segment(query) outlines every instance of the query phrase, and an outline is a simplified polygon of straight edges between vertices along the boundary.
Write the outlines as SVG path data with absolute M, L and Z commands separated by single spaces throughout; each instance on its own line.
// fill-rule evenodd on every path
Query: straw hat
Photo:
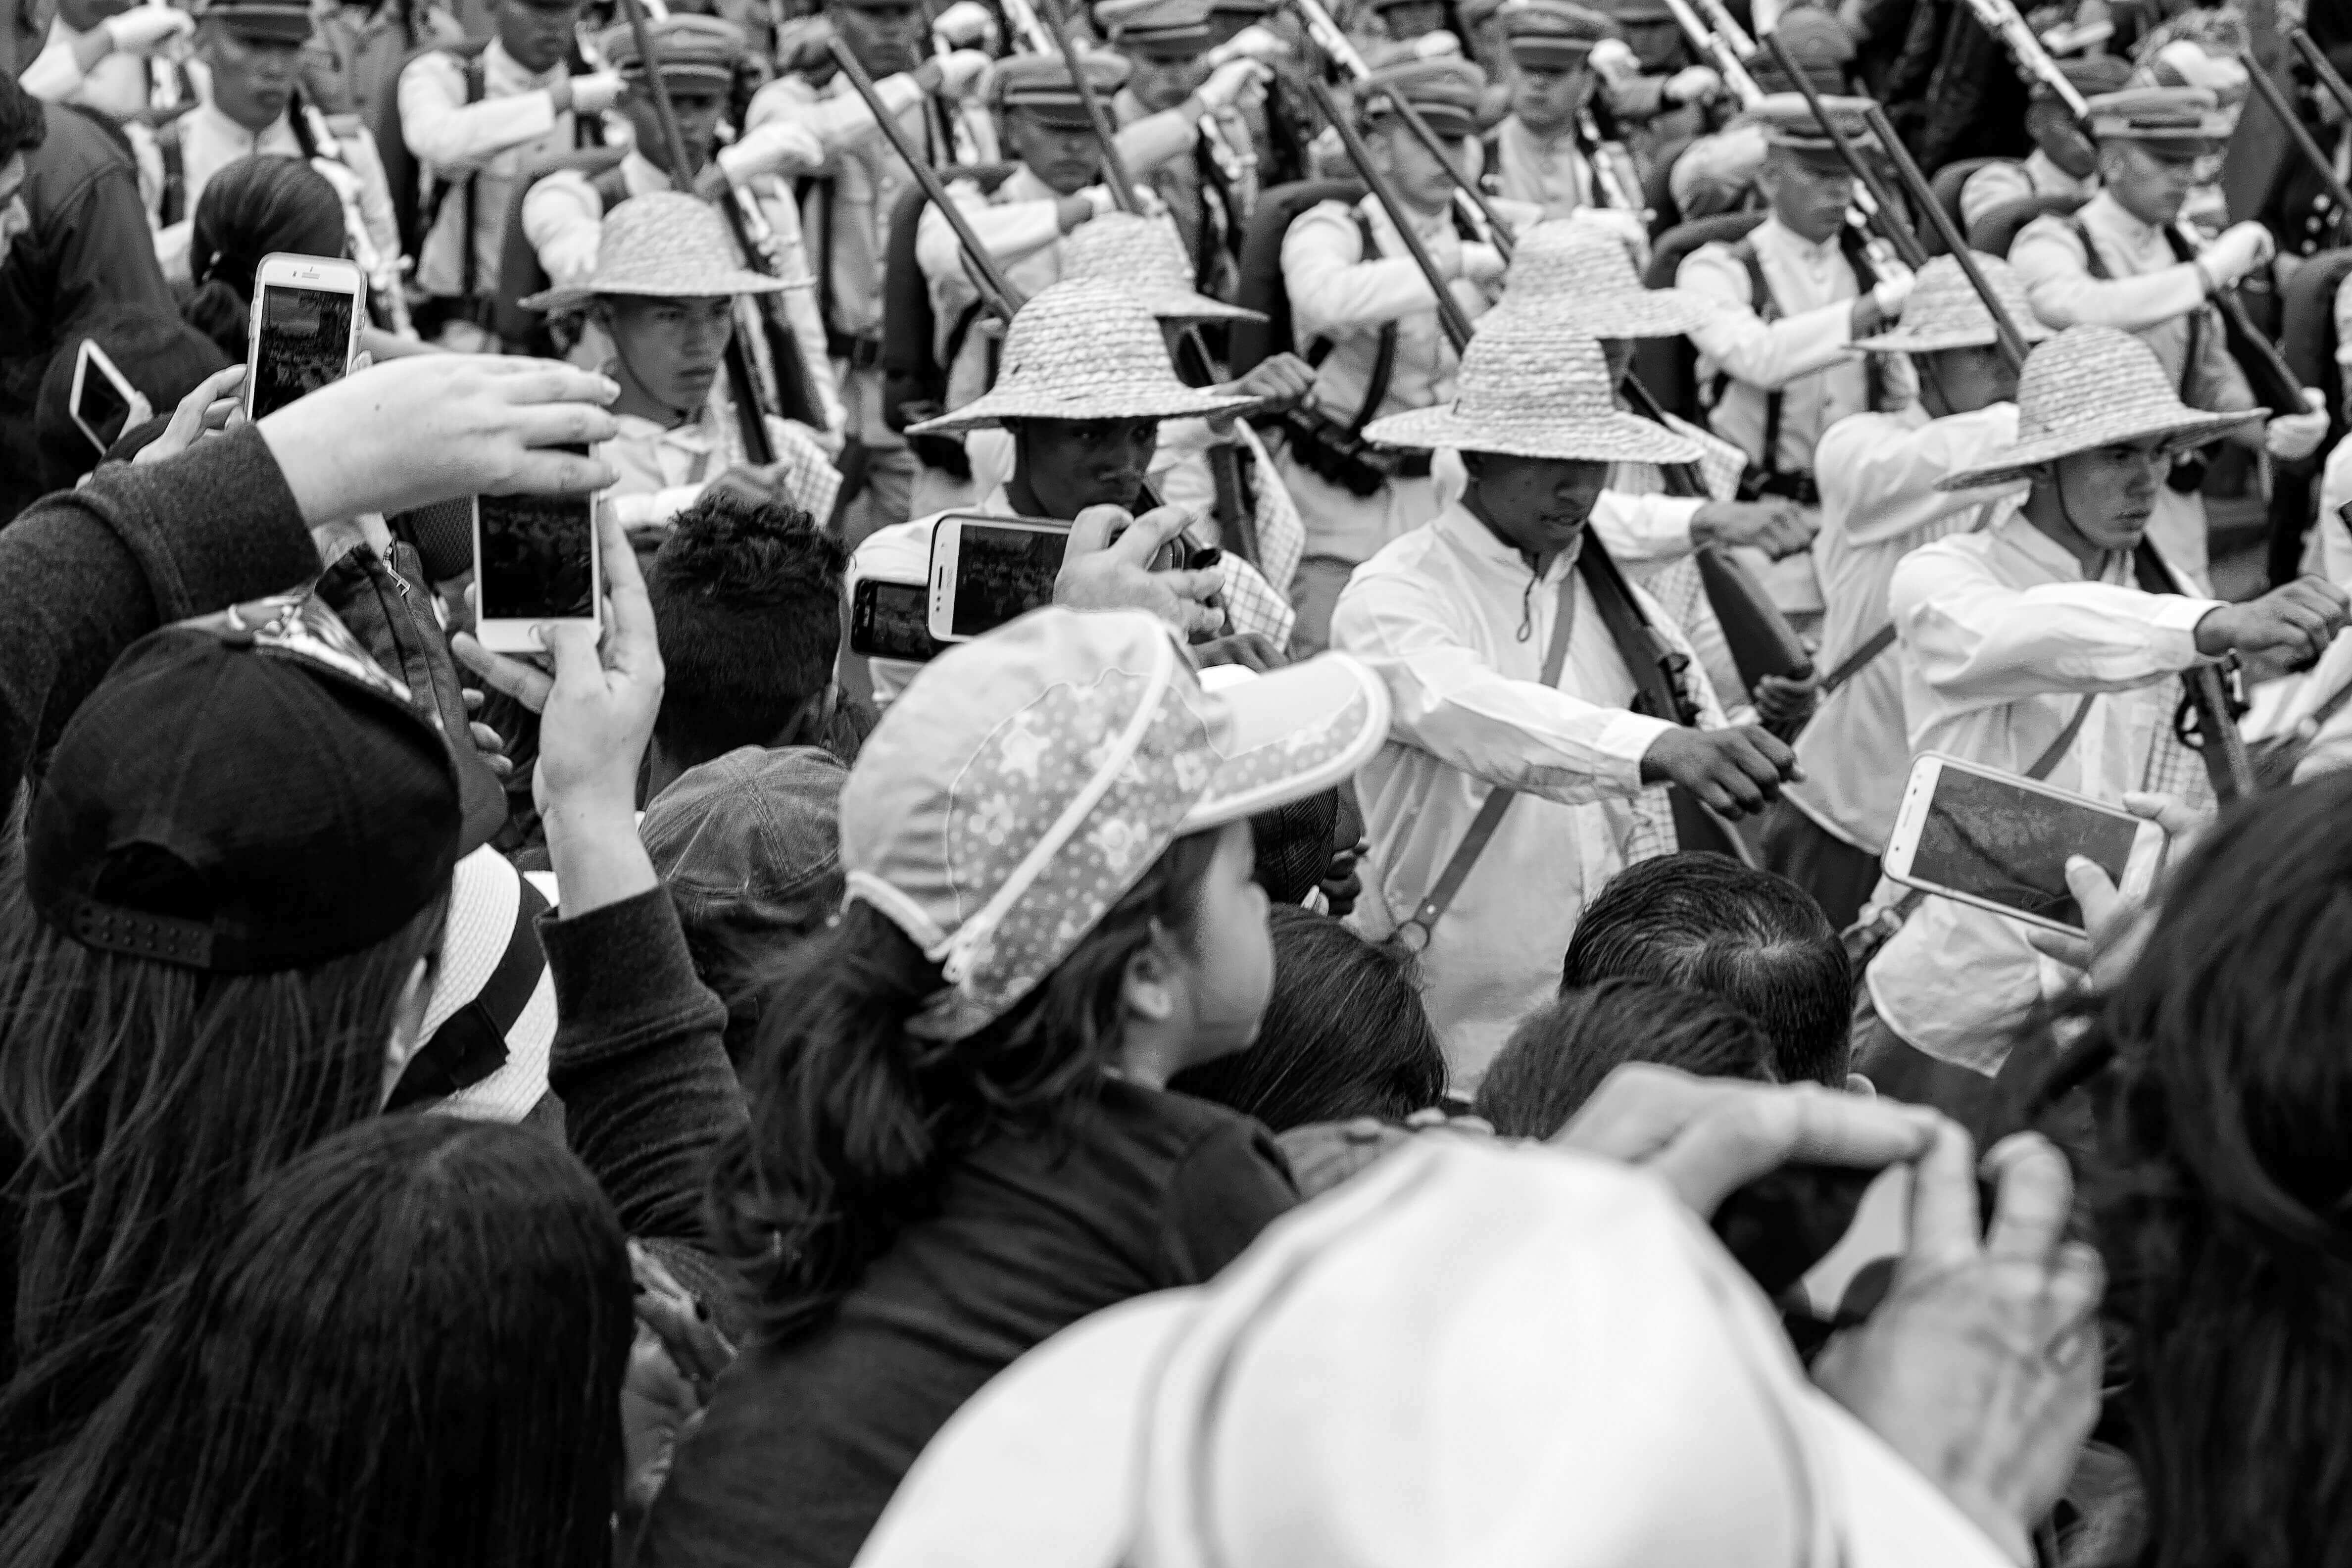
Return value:
M 1650 421 L 1622 413 L 1614 405 L 1611 378 L 1597 342 L 1524 310 L 1505 320 L 1499 312 L 1473 338 L 1461 362 L 1457 397 L 1453 403 L 1388 416 L 1370 425 L 1363 433 L 1377 443 L 1416 448 L 1447 447 L 1551 459 L 1676 463 L 1698 459 L 1699 445 Z
M 595 267 L 586 279 L 526 297 L 520 303 L 529 310 L 557 310 L 583 304 L 594 297 L 618 295 L 670 298 L 706 298 L 776 292 L 809 284 L 792 284 L 740 265 L 727 224 L 708 202 L 685 193 L 657 191 L 624 201 L 604 215 Z
M 1945 255 L 1933 258 L 1920 269 L 1897 328 L 1855 342 L 1853 346 L 1872 352 L 1920 353 L 1949 349 L 1991 346 L 1999 340 L 1994 322 L 1955 257 Z M 2030 343 L 2050 338 L 2052 331 L 2034 315 L 2024 286 L 2004 260 L 1981 252 L 1972 255 L 2008 316 Z
M 2032 477 L 2037 468 L 2056 458 L 2116 443 L 2164 437 L 2167 451 L 2199 446 L 2240 425 L 2268 416 L 2267 408 L 2218 414 L 2191 407 L 2179 400 L 2154 351 L 2137 337 L 2107 326 L 2077 326 L 2058 333 L 2030 353 L 2019 382 L 2019 439 L 1988 455 L 1980 466 L 1943 478 L 1937 488 L 1948 490 L 1974 489 Z
M 1193 268 L 1172 219 L 1110 212 L 1080 226 L 1062 241 L 1062 280 L 1096 279 L 1112 283 L 1140 300 L 1155 318 L 1178 321 L 1265 321 L 1265 314 L 1203 296 L 1192 289 Z
M 1624 339 L 1678 336 L 1713 319 L 1717 308 L 1701 295 L 1675 289 L 1643 289 L 1621 237 L 1598 224 L 1568 218 L 1545 220 L 1521 231 L 1506 279 L 1506 288 L 1495 318 L 1538 310 L 1562 325 L 1595 338 Z
M 1133 294 L 1107 281 L 1090 279 L 1061 281 L 1042 290 L 1019 310 L 1006 332 L 999 377 L 990 392 L 948 415 L 908 427 L 908 435 L 949 434 L 999 425 L 1007 418 L 1076 420 L 1201 417 L 1240 412 L 1256 400 L 1187 386 L 1175 375 L 1159 324 Z

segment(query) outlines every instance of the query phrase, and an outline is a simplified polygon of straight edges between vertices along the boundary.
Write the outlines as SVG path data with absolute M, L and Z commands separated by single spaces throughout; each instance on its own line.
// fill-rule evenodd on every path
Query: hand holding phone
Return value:
M 1105 505 L 1086 509 L 1070 526 L 1068 545 L 1053 592 L 1054 603 L 1080 609 L 1141 608 L 1156 615 L 1186 637 L 1220 633 L 1225 623 L 1225 612 L 1217 599 L 1223 589 L 1223 565 L 1154 571 L 1150 565 L 1163 549 L 1181 535 L 1192 519 L 1183 509 L 1160 506 L 1132 518 L 1123 508 Z
M 247 416 L 257 420 L 346 375 L 358 349 L 360 330 L 365 320 L 366 278 L 355 263 L 333 258 L 273 253 L 264 258 L 257 272 L 249 326 L 250 347 L 245 391 Z

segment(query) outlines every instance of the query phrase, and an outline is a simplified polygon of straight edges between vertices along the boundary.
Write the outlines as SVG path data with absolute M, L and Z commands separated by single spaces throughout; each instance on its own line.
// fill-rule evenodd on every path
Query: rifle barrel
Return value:
M 2352 212 L 2352 190 L 2335 170 L 2331 160 L 2305 126 L 2283 90 L 2258 61 L 2251 59 L 2244 62 L 2255 92 L 2284 129 L 2304 160 L 2318 175 L 2336 207 L 2339 224 Z
M 1139 216 L 1143 211 L 1108 111 L 1085 71 L 1084 61 L 1057 0 L 1045 0 L 1045 22 L 1072 77 L 1074 85 L 1100 149 L 1105 174 L 1111 188 L 1113 201 L 1122 212 Z
M 2312 69 L 2318 83 L 2334 98 L 2347 119 L 2352 119 L 2352 87 L 2305 29 L 2298 27 L 2287 31 L 2287 39 Z
M 1380 89 L 1405 125 L 1454 183 L 1458 198 L 1466 199 L 1482 219 L 1490 238 L 1505 259 L 1509 261 L 1517 241 L 1514 230 L 1454 159 L 1434 130 L 1402 93 L 1390 87 Z
M 1875 210 L 1872 215 L 1879 230 L 1915 272 L 1927 259 L 1924 246 L 1901 217 L 1893 194 L 1853 142 L 1837 124 L 1797 57 L 1777 29 L 1764 40 L 1783 71 L 1792 79 L 1816 120 L 1845 163 L 1868 192 Z
M 1863 112 L 1873 132 L 1887 150 L 1898 175 L 1916 205 L 1929 216 L 1941 238 L 1991 316 L 2002 354 L 2012 371 L 2021 368 L 2027 347 L 2019 327 L 2002 305 L 1951 216 L 1937 199 L 1923 172 L 1895 132 L 1882 106 L 1873 100 Z
M 1472 332 L 1469 320 L 1439 272 L 1433 259 L 1389 182 L 1372 162 L 1359 132 L 1323 82 L 1311 77 L 1304 84 L 1316 105 L 1332 125 L 1349 158 L 1379 201 L 1433 290 L 1440 322 L 1457 355 L 1466 348 Z

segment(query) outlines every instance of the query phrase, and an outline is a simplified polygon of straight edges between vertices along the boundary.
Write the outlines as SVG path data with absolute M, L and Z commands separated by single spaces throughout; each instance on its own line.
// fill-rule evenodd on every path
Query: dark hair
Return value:
M 0 1391 L 0 1477 L 14 1478 L 75 1427 L 117 1384 L 176 1280 L 210 1247 L 215 1217 L 231 1210 L 245 1188 L 334 1132 L 378 1113 L 393 1014 L 417 961 L 436 950 L 447 906 L 445 894 L 374 947 L 300 971 L 224 975 L 85 947 L 45 923 L 31 909 L 18 866 L 0 877 L 0 1153 L 10 1166 L 0 1196 L 16 1230 L 8 1289 L 14 1296 L 13 1378 Z
M 795 714 L 824 692 L 832 676 L 840 641 L 842 578 L 847 560 L 843 545 L 803 511 L 776 502 L 750 502 L 723 491 L 708 494 L 677 515 L 646 579 L 667 677 L 655 732 L 673 762 L 693 766 L 744 745 L 772 746 Z
M 151 1332 L 128 1375 L 0 1529 L 0 1558 L 18 1568 L 91 1568 L 133 1563 L 218 1568 L 301 1563 L 325 1568 L 499 1568 L 518 1563 L 588 1568 L 611 1561 L 610 1518 L 621 1466 L 619 1394 L 633 1337 L 632 1276 L 621 1225 L 593 1178 L 559 1143 L 517 1128 L 401 1114 L 372 1121 L 325 1141 L 268 1178 L 219 1226 L 188 1284 Z
M 134 306 L 113 304 L 100 308 L 79 321 L 60 341 L 41 382 L 36 402 L 35 425 L 45 484 L 51 489 L 67 489 L 98 466 L 102 457 L 72 419 L 71 393 L 82 340 L 94 340 L 134 388 L 145 395 L 156 414 L 167 415 L 205 379 L 232 363 L 210 338 L 172 315 Z
M 2086 1189 L 2111 1278 L 2106 1311 L 2123 1328 L 2129 1374 L 2121 1396 L 2150 1510 L 2147 1563 L 2280 1568 L 2330 1559 L 2352 1535 L 2352 1442 L 2343 1417 L 2352 1395 L 2352 773 L 2337 773 L 2261 796 L 2228 813 L 2173 876 L 2143 952 L 2094 1016 L 2078 1049 L 2113 1052 Z
M 1852 972 L 1840 937 L 1814 900 L 1790 881 L 1719 856 L 1685 853 L 1643 861 L 1621 870 L 1582 910 L 1563 961 L 1563 992 L 1617 976 L 1683 986 L 1719 995 L 1753 1019 L 1771 1041 L 1778 1079 L 1843 1087 L 1851 1058 Z
M 1628 1062 L 1658 1063 L 1698 1076 L 1773 1081 L 1771 1044 L 1751 1018 L 1718 996 L 1681 986 L 1613 978 L 1565 993 L 1522 1021 L 1488 1068 L 1475 1096 L 1475 1111 L 1507 1136 L 1549 1138 L 1568 1121 L 1616 1068 Z
M 1194 904 L 1216 852 L 1217 832 L 1180 837 L 1058 965 L 1004 1015 L 963 1039 L 945 1043 L 912 1036 L 907 1026 L 942 984 L 940 972 L 889 919 L 864 901 L 852 902 L 828 931 L 790 952 L 763 994 L 755 1058 L 747 1080 L 750 1122 L 720 1145 L 713 1167 L 709 1224 L 716 1248 L 735 1259 L 750 1284 L 750 1310 L 772 1342 L 784 1342 L 815 1330 L 902 1230 L 933 1213 L 940 1183 L 952 1162 L 992 1134 L 1051 1135 L 1097 1087 L 1121 1044 L 1127 966 L 1160 929 L 1189 941 Z
M 1328 875 L 1334 848 L 1333 835 L 1340 812 L 1339 792 L 1335 789 L 1313 795 L 1249 818 L 1255 851 L 1254 879 L 1276 906 L 1298 906 Z
M 5 162 L 20 153 L 30 153 L 43 145 L 48 130 L 43 103 L 24 89 L 11 74 L 0 71 L 0 162 Z
M 1441 1041 L 1420 999 L 1417 967 L 1411 957 L 1393 946 L 1371 944 L 1336 920 L 1298 908 L 1276 903 L 1269 913 L 1276 967 L 1275 984 L 1256 1041 L 1249 1049 L 1187 1068 L 1170 1079 L 1171 1088 L 1244 1111 L 1275 1131 L 1363 1116 L 1396 1121 L 1437 1103 L 1445 1087 L 1446 1068 Z
M 299 158 L 256 154 L 231 162 L 207 183 L 191 217 L 190 262 L 194 290 L 183 307 L 183 319 L 212 339 L 236 363 L 247 360 L 250 305 L 260 261 L 271 252 L 341 257 L 347 243 L 342 203 L 332 184 Z

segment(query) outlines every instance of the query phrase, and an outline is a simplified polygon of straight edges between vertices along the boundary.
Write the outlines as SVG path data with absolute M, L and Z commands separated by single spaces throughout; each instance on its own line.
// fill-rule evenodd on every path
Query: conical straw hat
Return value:
M 1194 290 L 1192 267 L 1171 218 L 1109 212 L 1078 226 L 1062 241 L 1062 280 L 1091 279 L 1108 281 L 1139 298 L 1156 318 L 1177 321 L 1265 320 L 1265 314 L 1206 297 Z
M 1104 280 L 1080 279 L 1061 281 L 1042 290 L 1019 310 L 1006 332 L 999 377 L 990 392 L 945 416 L 908 428 L 908 435 L 955 433 L 1020 418 L 1070 420 L 1196 417 L 1234 413 L 1253 405 L 1256 399 L 1188 387 L 1175 375 L 1160 325 L 1132 294 Z
M 1570 218 L 1541 221 L 1520 233 L 1497 312 L 1539 311 L 1585 335 L 1611 340 L 1682 335 L 1712 318 L 1717 308 L 1701 296 L 1675 289 L 1644 289 L 1622 241 L 1612 230 Z
M 1921 268 L 1897 327 L 1852 345 L 1871 352 L 1919 353 L 1956 348 L 1992 346 L 1999 339 L 1991 318 L 1954 256 L 1945 255 L 1933 258 Z M 2053 331 L 2033 314 L 2024 286 L 2003 259 L 1982 253 L 1974 253 L 1974 258 L 2004 310 L 2029 343 L 2050 338 Z
M 2032 477 L 2037 468 L 2059 458 L 2114 444 L 2164 437 L 2168 450 L 2199 446 L 2238 426 L 2268 416 L 2266 408 L 2219 414 L 2189 407 L 2178 398 L 2154 351 L 2139 339 L 2113 328 L 2085 325 L 2064 330 L 2030 353 L 2019 382 L 2019 440 L 1990 454 L 1979 467 L 1945 477 L 1937 488 L 1948 490 L 1974 489 Z
M 1696 460 L 1699 445 L 1661 426 L 1617 410 L 1603 353 L 1594 340 L 1528 310 L 1505 319 L 1499 311 L 1490 315 L 1472 340 L 1461 362 L 1458 397 L 1451 404 L 1391 416 L 1370 424 L 1364 435 L 1385 445 L 1420 448 L 1447 447 L 1554 459 L 1674 463 Z
M 527 297 L 520 303 L 529 310 L 564 310 L 603 294 L 669 298 L 708 298 L 777 292 L 809 283 L 789 283 L 740 265 L 727 223 L 707 201 L 683 193 L 656 191 L 619 203 L 603 217 L 595 268 L 587 279 Z

